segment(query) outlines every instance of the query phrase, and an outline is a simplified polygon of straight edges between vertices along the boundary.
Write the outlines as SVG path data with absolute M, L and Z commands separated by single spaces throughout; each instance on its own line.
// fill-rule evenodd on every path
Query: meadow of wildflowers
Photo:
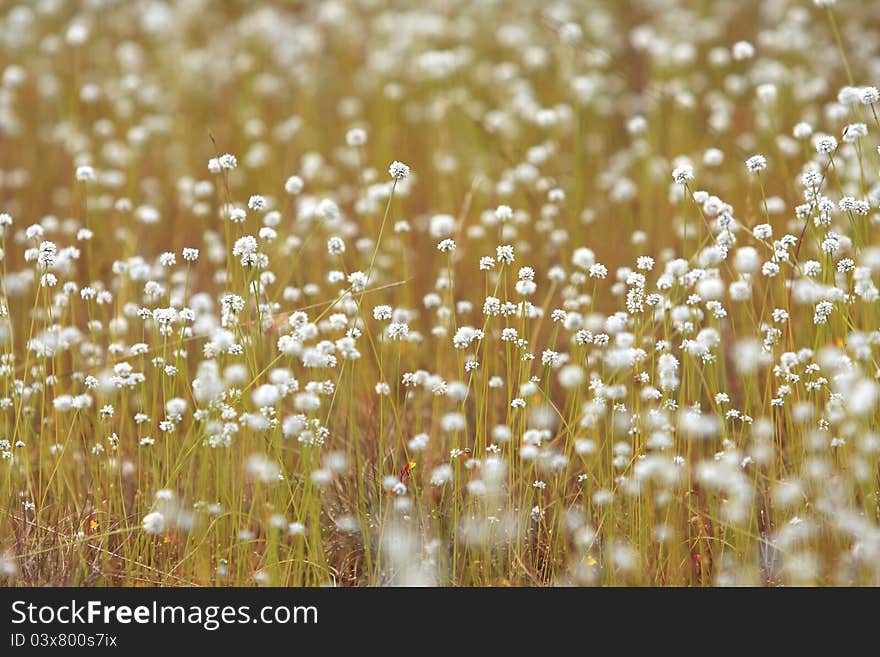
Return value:
M 121 586 L 880 585 L 880 292 L 880 90 L 880 3 L 855 0 L 562 0 L 284 1 L 36 0 L 0 3 L 0 579 L 7 585 Z

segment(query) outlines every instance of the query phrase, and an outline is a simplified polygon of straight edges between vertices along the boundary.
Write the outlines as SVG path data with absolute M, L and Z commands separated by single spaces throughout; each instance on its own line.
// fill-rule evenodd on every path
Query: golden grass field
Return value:
M 878 276 L 880 272 L 880 3 L 854 0 L 566 0 L 284 1 L 37 0 L 0 5 L 0 579 L 6 585 L 128 586 L 880 585 L 880 394 Z

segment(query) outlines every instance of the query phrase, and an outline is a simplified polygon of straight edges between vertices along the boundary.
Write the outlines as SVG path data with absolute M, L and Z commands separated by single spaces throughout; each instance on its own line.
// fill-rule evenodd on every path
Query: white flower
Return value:
M 352 128 L 346 133 L 345 140 L 348 145 L 354 147 L 360 147 L 367 143 L 367 135 L 366 131 L 360 128 Z
M 409 333 L 409 327 L 406 323 L 400 322 L 394 322 L 389 324 L 387 328 L 388 337 L 392 340 L 403 340 Z
M 327 245 L 327 250 L 330 255 L 342 255 L 345 251 L 345 243 L 341 238 L 337 236 L 333 236 L 328 240 Z
M 677 167 L 672 171 L 672 176 L 675 183 L 681 185 L 686 185 L 689 181 L 694 179 L 694 171 L 691 165 L 686 164 Z
M 237 160 L 235 156 L 226 152 L 217 159 L 221 169 L 227 170 L 231 170 L 237 168 Z
M 608 276 L 608 270 L 603 264 L 599 263 L 595 263 L 589 267 L 589 275 L 591 278 L 604 279 Z
M 753 229 L 753 234 L 756 239 L 763 240 L 769 240 L 772 236 L 773 233 L 771 224 L 758 224 Z
M 767 163 L 766 159 L 763 155 L 757 154 L 750 157 L 746 160 L 746 168 L 751 173 L 759 173 L 767 168 Z
M 508 265 L 513 263 L 514 259 L 514 250 L 512 246 L 508 245 L 501 245 L 496 248 L 496 257 L 497 261 Z
M 95 172 L 92 166 L 85 165 L 81 165 L 76 168 L 75 176 L 78 181 L 91 181 L 95 180 Z
M 159 512 L 155 511 L 146 515 L 143 519 L 142 523 L 144 532 L 148 534 L 155 535 L 161 534 L 165 530 L 166 521 L 164 515 Z
M 329 198 L 325 198 L 320 201 L 315 209 L 315 214 L 319 217 L 328 220 L 335 220 L 339 218 L 341 213 L 337 204 Z
M 38 264 L 45 268 L 50 268 L 56 263 L 57 247 L 53 242 L 47 241 L 39 243 L 37 260 Z
M 285 182 L 284 187 L 285 192 L 290 195 L 298 195 L 302 190 L 304 186 L 304 182 L 299 176 L 293 175 L 288 178 Z
M 500 205 L 496 207 L 494 214 L 497 219 L 502 222 L 507 221 L 513 218 L 513 211 L 510 206 L 506 205 Z
M 835 151 L 838 147 L 838 143 L 835 137 L 828 135 L 817 135 L 814 139 L 814 145 L 817 153 L 824 154 L 829 154 Z
M 452 234 L 455 228 L 455 219 L 452 215 L 446 214 L 433 215 L 430 221 L 429 228 L 430 235 L 435 238 L 442 238 L 447 237 Z
M 423 451 L 427 448 L 430 439 L 428 433 L 421 433 L 414 436 L 408 441 L 407 445 L 410 451 L 415 452 Z
M 391 306 L 387 305 L 379 305 L 373 308 L 373 315 L 374 319 L 379 320 L 391 320 L 393 311 Z
M 252 400 L 257 408 L 274 406 L 280 398 L 278 387 L 270 384 L 265 384 L 256 388 L 252 393 Z
M 397 181 L 403 180 L 410 175 L 410 168 L 405 164 L 399 161 L 393 161 L 389 167 L 389 173 L 392 178 Z
M 442 486 L 453 478 L 453 471 L 450 465 L 446 464 L 442 464 L 433 469 L 430 478 L 430 483 L 434 486 Z
M 734 60 L 739 61 L 750 59 L 755 56 L 755 49 L 753 45 L 746 41 L 737 41 L 732 48 L 732 55 Z
M 641 256 L 637 258 L 637 267 L 639 270 L 648 271 L 652 270 L 655 264 L 655 262 L 653 258 L 646 256 Z
M 249 255 L 255 253 L 258 247 L 257 241 L 252 235 L 247 235 L 237 239 L 233 247 L 232 254 L 236 256 Z

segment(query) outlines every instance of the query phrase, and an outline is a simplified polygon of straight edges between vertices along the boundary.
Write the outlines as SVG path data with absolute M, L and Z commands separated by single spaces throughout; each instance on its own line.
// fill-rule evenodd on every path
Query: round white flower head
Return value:
M 496 207 L 494 214 L 496 218 L 500 221 L 507 221 L 513 218 L 513 211 L 511 207 L 507 205 L 500 205 Z
M 346 134 L 346 142 L 349 146 L 354 147 L 363 146 L 367 141 L 367 135 L 366 131 L 360 128 L 352 128 Z
M 390 320 L 392 317 L 392 307 L 388 305 L 379 305 L 373 308 L 373 315 L 375 319 L 380 320 Z
M 754 57 L 755 53 L 755 48 L 749 41 L 737 41 L 732 48 L 732 55 L 734 60 L 741 61 Z
M 399 161 L 393 161 L 389 167 L 389 174 L 394 180 L 399 181 L 407 178 L 410 174 L 410 168 L 405 164 Z
M 217 159 L 221 169 L 230 170 L 237 168 L 237 160 L 235 156 L 226 152 Z
M 838 143 L 836 138 L 830 135 L 817 135 L 815 139 L 814 144 L 817 153 L 824 154 L 829 154 L 835 151 L 838 147 Z
M 708 148 L 703 155 L 703 161 L 705 165 L 712 167 L 720 166 L 724 160 L 724 152 L 717 148 Z
M 95 172 L 92 166 L 85 165 L 81 165 L 76 168 L 75 176 L 78 181 L 91 181 L 95 180 Z
M 328 198 L 323 198 L 318 204 L 315 211 L 316 215 L 321 218 L 333 221 L 339 218 L 341 213 L 337 204 L 332 200 Z
M 797 139 L 805 139 L 809 138 L 813 134 L 813 130 L 812 126 L 808 123 L 804 122 L 800 122 L 795 125 L 792 131 L 793 136 Z
M 880 90 L 876 87 L 871 86 L 861 88 L 860 93 L 860 100 L 863 105 L 873 105 L 880 101 Z
M 144 517 L 142 522 L 145 533 L 153 535 L 157 535 L 163 532 L 166 524 L 164 516 L 159 512 L 151 512 Z
M 686 185 L 688 181 L 693 180 L 694 176 L 693 167 L 686 164 L 676 167 L 673 171 L 672 176 L 675 183 L 681 185 Z
M 293 175 L 288 178 L 285 182 L 284 187 L 286 193 L 290 195 L 295 195 L 299 194 L 302 190 L 304 186 L 303 180 L 299 176 Z
M 763 155 L 757 154 L 750 157 L 746 160 L 746 168 L 751 173 L 759 173 L 767 168 L 767 163 L 766 159 Z
M 565 44 L 573 44 L 578 42 L 582 39 L 583 33 L 582 29 L 578 24 L 571 22 L 567 22 L 562 25 L 559 30 L 560 37 Z
M 327 250 L 330 255 L 342 255 L 345 251 L 345 243 L 342 238 L 337 236 L 334 236 L 328 239 L 327 246 Z

